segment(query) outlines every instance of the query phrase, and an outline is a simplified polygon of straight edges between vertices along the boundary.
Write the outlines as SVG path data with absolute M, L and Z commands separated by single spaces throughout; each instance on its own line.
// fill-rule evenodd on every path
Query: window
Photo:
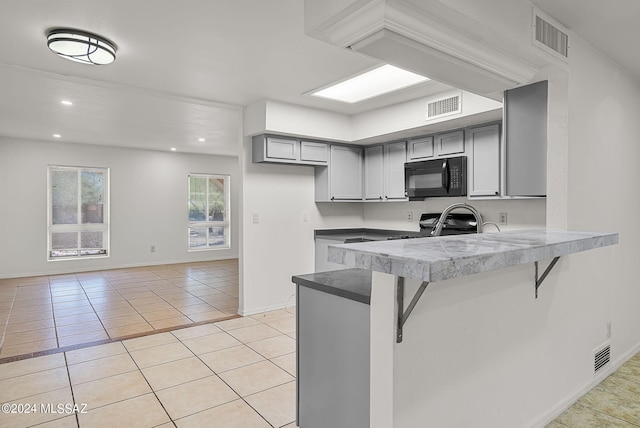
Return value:
M 85 258 L 90 257 L 108 257 L 109 241 L 109 209 L 108 202 L 109 168 L 96 168 L 49 166 L 48 175 L 48 260 Z
M 219 175 L 189 174 L 189 204 L 188 217 L 189 223 L 188 234 L 189 250 L 218 249 L 230 249 L 229 200 L 229 176 Z

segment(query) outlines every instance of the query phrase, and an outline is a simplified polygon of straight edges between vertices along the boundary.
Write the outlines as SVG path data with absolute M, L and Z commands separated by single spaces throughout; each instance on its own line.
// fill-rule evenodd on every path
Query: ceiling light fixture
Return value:
M 59 134 L 53 134 L 53 137 L 57 139 L 61 138 L 61 135 Z
M 173 147 L 171 147 L 170 150 L 173 151 L 177 151 L 177 148 Z
M 115 60 L 116 47 L 114 43 L 98 35 L 84 31 L 64 28 L 57 28 L 48 32 L 47 37 L 47 44 L 50 50 L 63 58 L 86 64 L 103 65 L 111 63 Z
M 66 106 L 71 106 L 73 105 L 72 101 L 66 100 L 62 100 L 61 103 L 62 104 Z
M 198 141 L 201 142 L 205 142 L 206 141 L 205 138 L 198 138 Z
M 349 103 L 354 103 L 399 90 L 431 79 L 388 64 L 382 66 L 358 75 L 351 78 L 317 91 L 312 92 L 311 95 Z

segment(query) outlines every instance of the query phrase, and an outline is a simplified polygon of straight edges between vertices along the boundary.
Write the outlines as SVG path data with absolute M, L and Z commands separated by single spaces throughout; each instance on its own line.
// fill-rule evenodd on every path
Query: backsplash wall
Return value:
M 544 228 L 546 223 L 546 198 L 497 200 L 469 200 L 461 196 L 460 198 L 429 198 L 424 201 L 383 203 L 364 203 L 364 227 L 371 228 L 381 228 L 399 230 L 419 230 L 420 213 L 433 212 L 438 213 L 443 211 L 448 206 L 454 203 L 463 202 L 468 203 L 478 209 L 485 222 L 499 223 L 499 213 L 507 212 L 507 225 L 500 225 L 500 230 Z M 497 229 L 490 225 L 486 225 L 486 232 L 493 232 Z M 408 212 L 412 212 L 412 221 L 408 222 Z M 460 210 L 458 212 L 463 213 L 468 211 Z

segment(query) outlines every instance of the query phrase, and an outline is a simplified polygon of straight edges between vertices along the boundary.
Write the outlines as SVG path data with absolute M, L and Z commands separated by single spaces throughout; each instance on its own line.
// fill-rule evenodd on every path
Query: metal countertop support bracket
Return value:
M 544 280 L 559 260 L 561 256 L 556 256 L 549 265 L 540 277 L 538 275 L 539 270 L 538 265 L 538 261 L 534 261 L 535 267 L 535 298 L 538 299 L 538 290 Z
M 406 312 L 404 309 L 404 277 L 398 277 L 397 282 L 397 300 L 398 308 L 396 342 L 401 343 L 403 339 L 403 327 L 418 301 L 429 284 L 429 282 L 423 281 L 419 287 L 411 301 L 407 307 Z

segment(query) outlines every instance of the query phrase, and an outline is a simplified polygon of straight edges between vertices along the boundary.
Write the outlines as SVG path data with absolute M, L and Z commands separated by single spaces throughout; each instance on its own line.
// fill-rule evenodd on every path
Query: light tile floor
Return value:
M 237 314 L 238 304 L 238 262 L 234 259 L 227 260 L 143 267 L 70 274 L 0 280 L 0 359 L 58 348 L 118 338 L 207 321 L 220 320 Z
M 0 281 L 0 402 L 16 406 L 0 411 L 0 427 L 135 427 L 295 427 L 295 308 L 213 323 L 202 322 L 235 314 L 237 309 L 237 260 L 227 260 L 74 274 Z M 546 428 L 640 427 L 640 358 L 637 354 L 556 419 Z M 22 359 L 35 352 L 52 349 L 51 355 Z M 113 338 L 139 334 L 150 335 L 121 341 Z M 87 343 L 101 340 L 109 343 L 86 347 Z
M 201 325 L 96 346 L 0 364 L 0 403 L 7 403 L 18 413 L 0 412 L 0 426 L 4 428 L 33 426 L 44 427 L 179 427 L 246 428 L 295 427 L 296 368 L 295 355 L 295 308 Z
M 626 362 L 618 369 L 610 375 L 550 424 L 546 428 L 629 428 L 640 427 L 640 352 Z

